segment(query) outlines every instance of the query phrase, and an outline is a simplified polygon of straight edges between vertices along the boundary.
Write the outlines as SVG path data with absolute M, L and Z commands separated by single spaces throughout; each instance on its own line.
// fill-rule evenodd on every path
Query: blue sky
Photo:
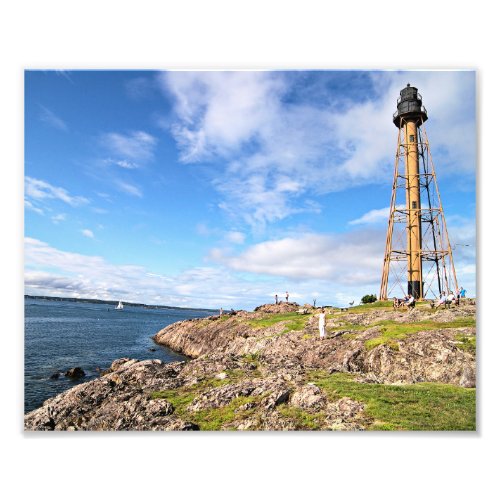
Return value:
M 419 88 L 430 117 L 426 125 L 455 257 L 459 283 L 475 296 L 475 183 L 476 159 L 475 72 L 310 71 L 204 72 L 114 71 L 26 71 L 25 76 L 25 291 L 31 294 L 81 297 L 198 307 L 252 308 L 288 291 L 293 301 L 343 305 L 368 293 L 378 293 L 397 134 L 392 119 L 400 89 L 409 82 Z

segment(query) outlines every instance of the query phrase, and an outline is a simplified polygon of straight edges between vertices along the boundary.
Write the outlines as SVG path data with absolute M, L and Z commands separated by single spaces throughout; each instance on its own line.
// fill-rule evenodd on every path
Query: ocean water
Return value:
M 25 413 L 39 407 L 45 400 L 58 394 L 79 383 L 88 381 L 98 376 L 98 369 L 107 369 L 115 359 L 123 357 L 139 359 L 159 359 L 165 362 L 184 360 L 185 357 L 166 348 L 156 345 L 151 338 L 156 333 L 167 325 L 186 319 L 209 316 L 214 312 L 184 309 L 151 309 L 130 306 L 118 311 L 109 305 L 35 299 L 25 299 Z M 63 375 L 66 369 L 80 366 L 86 373 L 85 377 L 74 382 Z M 59 379 L 54 380 L 49 377 L 56 372 L 60 373 Z M 155 352 L 148 351 L 154 347 Z

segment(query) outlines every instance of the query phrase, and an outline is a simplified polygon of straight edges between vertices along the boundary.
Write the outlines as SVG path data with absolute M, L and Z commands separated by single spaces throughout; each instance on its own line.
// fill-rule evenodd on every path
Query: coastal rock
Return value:
M 80 367 L 75 367 L 66 371 L 65 374 L 66 377 L 75 379 L 84 377 L 86 375 L 85 374 L 84 370 Z
M 183 384 L 177 377 L 183 366 L 183 362 L 164 364 L 158 360 L 148 360 L 142 361 L 127 359 L 115 360 L 111 367 L 111 372 L 89 382 L 74 387 L 45 402 L 42 407 L 27 414 L 25 418 L 25 428 L 31 430 L 183 430 L 193 430 L 198 427 L 194 424 L 172 415 L 174 408 L 169 401 L 162 399 L 151 399 L 151 392 L 173 388 Z
M 346 397 L 338 398 L 334 385 L 352 379 L 359 383 L 386 384 L 408 384 L 425 381 L 453 384 L 465 387 L 475 387 L 474 327 L 444 328 L 445 323 L 472 324 L 463 320 L 474 315 L 476 309 L 468 304 L 455 309 L 434 311 L 418 308 L 410 313 L 398 311 L 371 309 L 329 314 L 327 318 L 327 339 L 319 340 L 316 315 L 295 315 L 295 304 L 284 304 L 287 309 L 273 322 L 273 312 L 267 312 L 271 303 L 252 313 L 238 311 L 235 315 L 184 321 L 170 325 L 154 335 L 155 342 L 193 357 L 190 361 L 165 364 L 156 359 L 140 361 L 128 358 L 117 359 L 94 380 L 76 386 L 46 401 L 43 406 L 25 415 L 25 430 L 196 430 L 200 429 L 279 430 L 363 430 L 374 422 L 363 402 Z M 385 341 L 382 328 L 385 324 L 419 325 L 428 325 L 433 322 L 439 327 L 411 328 L 411 333 Z M 329 385 L 323 389 L 310 382 L 327 376 Z M 355 377 L 328 376 L 336 372 L 352 373 Z
M 197 398 L 188 406 L 188 410 L 194 412 L 226 406 L 233 401 L 238 398 L 250 397 L 253 401 L 249 403 L 254 406 L 257 405 L 268 410 L 286 402 L 289 398 L 291 390 L 287 383 L 279 377 L 274 377 L 266 379 L 257 379 L 247 380 L 234 384 L 228 384 L 207 391 Z
M 296 391 L 293 394 L 290 400 L 291 405 L 307 410 L 312 410 L 319 411 L 326 405 L 327 399 L 322 390 L 314 385 L 306 385 L 301 387 Z
M 372 326 L 382 321 L 391 321 L 402 324 L 429 321 L 444 323 L 474 316 L 475 310 L 472 305 L 448 310 L 415 309 L 411 313 L 389 310 L 349 313 L 330 316 L 327 321 L 327 330 L 336 329 L 328 334 L 326 340 L 319 340 L 315 315 L 308 317 L 305 321 L 303 330 L 286 332 L 287 321 L 281 321 L 264 328 L 252 328 L 252 321 L 267 321 L 270 313 L 262 312 L 276 305 L 267 304 L 258 308 L 256 313 L 238 313 L 237 317 L 212 322 L 192 321 L 173 324 L 159 332 L 155 337 L 156 342 L 190 356 L 197 357 L 216 353 L 221 357 L 253 355 L 258 353 L 261 363 L 260 369 L 267 373 L 286 372 L 297 378 L 306 369 L 322 369 L 331 372 L 348 372 L 361 374 L 367 379 L 381 383 L 413 383 L 421 381 L 450 383 L 459 385 L 473 383 L 475 371 L 475 356 L 458 348 L 455 341 L 456 329 L 430 330 L 417 331 L 400 340 L 368 348 L 366 343 L 382 334 L 380 326 Z M 461 328 L 460 333 L 475 334 L 474 328 Z M 350 330 L 342 325 L 348 325 L 356 328 Z M 337 328 L 343 334 L 337 336 Z M 291 303 L 285 306 L 295 307 Z M 221 369 L 226 369 L 221 362 Z

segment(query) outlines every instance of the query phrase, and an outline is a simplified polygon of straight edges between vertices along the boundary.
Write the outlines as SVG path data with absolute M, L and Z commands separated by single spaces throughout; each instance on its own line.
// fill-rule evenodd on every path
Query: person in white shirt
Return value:
M 442 292 L 440 297 L 436 306 L 436 309 L 440 307 L 440 306 L 445 304 L 446 300 L 446 296 L 445 292 Z
M 326 338 L 324 337 L 326 336 L 325 329 L 325 322 L 326 324 L 325 316 L 325 312 L 323 307 L 321 310 L 321 312 L 319 315 L 319 322 L 318 326 L 319 326 L 320 339 Z
M 411 305 L 415 301 L 414 297 L 410 294 L 408 297 L 408 298 L 406 302 L 407 305 Z

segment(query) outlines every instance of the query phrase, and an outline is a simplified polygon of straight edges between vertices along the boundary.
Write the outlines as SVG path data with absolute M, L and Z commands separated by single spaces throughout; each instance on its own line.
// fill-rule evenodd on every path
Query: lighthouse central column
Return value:
M 406 198 L 408 214 L 407 240 L 408 260 L 408 293 L 410 293 L 417 299 L 421 297 L 423 293 L 421 289 L 422 281 L 421 233 L 421 215 L 420 192 L 419 167 L 418 142 L 418 132 L 417 121 L 409 120 L 404 123 L 404 129 L 406 149 L 406 173 L 407 183 Z

